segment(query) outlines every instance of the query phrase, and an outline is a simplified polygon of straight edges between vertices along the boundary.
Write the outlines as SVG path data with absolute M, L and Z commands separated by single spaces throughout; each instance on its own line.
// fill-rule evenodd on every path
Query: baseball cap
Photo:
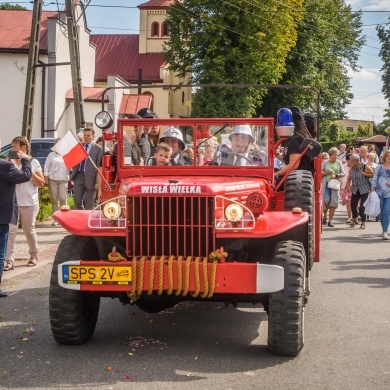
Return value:
M 137 116 L 138 115 L 143 118 L 156 118 L 156 116 L 150 108 L 142 108 L 137 112 Z

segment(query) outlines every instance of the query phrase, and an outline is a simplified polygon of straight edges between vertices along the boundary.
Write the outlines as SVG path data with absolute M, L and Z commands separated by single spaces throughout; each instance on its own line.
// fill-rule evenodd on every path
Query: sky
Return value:
M 346 106 L 347 117 L 351 119 L 372 121 L 379 123 L 383 121 L 384 109 L 388 107 L 388 103 L 381 92 L 382 85 L 380 68 L 384 65 L 379 57 L 380 42 L 375 29 L 378 24 L 384 25 L 390 21 L 390 0 L 345 0 L 346 4 L 351 6 L 353 11 L 363 10 L 363 33 L 366 37 L 366 43 L 362 48 L 358 64 L 361 68 L 360 72 L 348 72 L 351 79 L 351 92 L 355 95 L 350 105 Z M 86 9 L 87 23 L 93 34 L 137 34 L 139 30 L 139 11 L 137 6 L 147 1 L 137 0 L 83 0 L 84 5 L 89 3 Z M 62 10 L 65 0 L 46 1 L 42 10 L 57 10 L 57 2 Z M 21 1 L 17 2 L 30 10 L 33 6 L 28 2 Z

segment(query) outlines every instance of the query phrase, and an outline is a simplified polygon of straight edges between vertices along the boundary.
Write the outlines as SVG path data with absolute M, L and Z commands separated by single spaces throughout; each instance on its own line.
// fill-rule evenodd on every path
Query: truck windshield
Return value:
M 123 166 L 142 165 L 153 167 L 158 166 L 237 166 L 256 167 L 269 165 L 269 125 L 250 124 L 250 120 L 245 124 L 227 124 L 204 126 L 196 126 L 195 131 L 193 126 L 167 126 L 163 125 L 143 126 L 122 126 L 123 151 Z

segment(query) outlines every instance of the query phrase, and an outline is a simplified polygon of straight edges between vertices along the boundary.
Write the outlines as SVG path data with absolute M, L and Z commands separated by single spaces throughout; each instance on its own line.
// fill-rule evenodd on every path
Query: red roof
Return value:
M 138 6 L 139 9 L 162 9 L 160 8 L 166 9 L 170 7 L 172 5 L 173 1 L 174 0 L 150 0 L 150 1 L 143 3 Z
M 114 35 L 91 35 L 89 40 L 96 45 L 96 58 L 95 81 L 107 81 L 107 75 L 117 75 L 129 82 L 134 83 L 138 80 L 138 69 L 142 69 L 142 80 L 149 82 L 162 82 L 160 75 L 160 69 L 164 62 L 162 53 L 155 53 L 139 54 L 139 35 L 126 35 L 116 34 Z
M 5 51 L 16 50 L 25 51 L 29 49 L 32 19 L 33 12 L 31 11 L 0 10 L 0 50 Z M 42 11 L 41 26 L 39 47 L 41 51 L 47 51 L 47 32 L 48 18 L 57 18 L 59 12 L 51 11 Z
M 84 102 L 85 101 L 101 101 L 102 94 L 105 89 L 106 88 L 98 87 L 82 87 L 82 93 Z M 66 96 L 66 100 L 73 100 L 73 89 L 71 89 L 67 92 Z M 107 94 L 105 97 L 105 101 L 107 101 Z
M 119 114 L 127 115 L 130 114 L 136 114 L 141 108 L 145 108 L 146 107 L 150 108 L 152 97 L 149 95 L 133 95 L 129 94 L 131 95 L 123 95 L 122 98 Z

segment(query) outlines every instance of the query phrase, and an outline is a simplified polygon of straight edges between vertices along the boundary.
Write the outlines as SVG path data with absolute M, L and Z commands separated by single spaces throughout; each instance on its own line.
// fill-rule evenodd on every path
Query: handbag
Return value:
M 378 194 L 374 191 L 372 192 L 371 192 L 366 201 L 363 205 L 365 209 L 365 214 L 371 217 L 376 218 L 380 213 L 381 212 L 380 207 L 380 200 Z
M 338 190 L 339 192 L 340 188 L 340 181 L 336 179 L 330 179 L 327 185 L 328 187 L 329 188 L 333 190 Z

